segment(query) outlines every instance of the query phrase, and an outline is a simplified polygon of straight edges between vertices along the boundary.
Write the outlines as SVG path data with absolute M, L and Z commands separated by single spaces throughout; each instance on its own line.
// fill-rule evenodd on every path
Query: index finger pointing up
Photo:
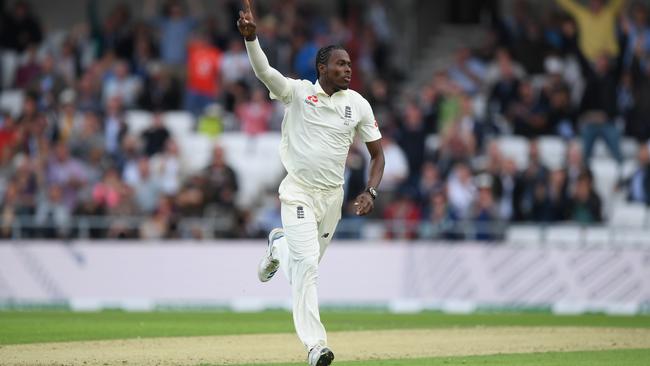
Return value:
M 250 0 L 243 0 L 244 2 L 244 11 L 248 13 L 251 13 L 251 9 Z

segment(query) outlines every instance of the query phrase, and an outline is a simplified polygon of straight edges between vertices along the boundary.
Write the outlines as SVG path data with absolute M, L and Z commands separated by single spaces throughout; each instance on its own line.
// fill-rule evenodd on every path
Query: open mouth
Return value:
M 348 83 L 351 81 L 351 77 L 349 76 L 345 76 L 344 75 L 343 80 Z

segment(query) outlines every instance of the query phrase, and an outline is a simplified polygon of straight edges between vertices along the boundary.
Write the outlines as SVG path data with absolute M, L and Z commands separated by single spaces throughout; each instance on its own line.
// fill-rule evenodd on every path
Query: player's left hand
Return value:
M 372 211 L 374 207 L 374 201 L 371 195 L 367 192 L 362 192 L 355 200 L 354 205 L 356 209 L 355 211 L 356 215 L 361 216 L 366 215 Z

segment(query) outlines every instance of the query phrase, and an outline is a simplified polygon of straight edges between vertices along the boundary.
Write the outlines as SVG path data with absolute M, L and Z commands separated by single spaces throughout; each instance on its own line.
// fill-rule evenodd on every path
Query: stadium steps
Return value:
M 484 27 L 475 25 L 456 25 L 444 24 L 439 27 L 437 34 L 433 35 L 429 43 L 421 53 L 419 59 L 410 75 L 411 76 L 408 82 L 409 89 L 415 88 L 431 80 L 432 76 L 437 72 L 450 66 L 453 62 L 455 52 L 459 47 L 464 46 L 472 48 L 480 45 L 485 36 L 485 31 Z

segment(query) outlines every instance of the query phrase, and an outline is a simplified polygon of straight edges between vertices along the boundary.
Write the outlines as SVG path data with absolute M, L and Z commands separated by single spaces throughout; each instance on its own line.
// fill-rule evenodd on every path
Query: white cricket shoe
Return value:
M 267 249 L 265 255 L 260 262 L 258 268 L 258 277 L 261 282 L 267 282 L 274 276 L 278 269 L 280 264 L 278 259 L 273 257 L 273 248 L 275 240 L 282 238 L 284 235 L 282 228 L 275 228 L 269 233 L 268 238 Z
M 332 362 L 334 358 L 334 354 L 328 347 L 321 345 L 316 345 L 309 351 L 308 358 L 308 364 L 311 366 L 329 366 Z

